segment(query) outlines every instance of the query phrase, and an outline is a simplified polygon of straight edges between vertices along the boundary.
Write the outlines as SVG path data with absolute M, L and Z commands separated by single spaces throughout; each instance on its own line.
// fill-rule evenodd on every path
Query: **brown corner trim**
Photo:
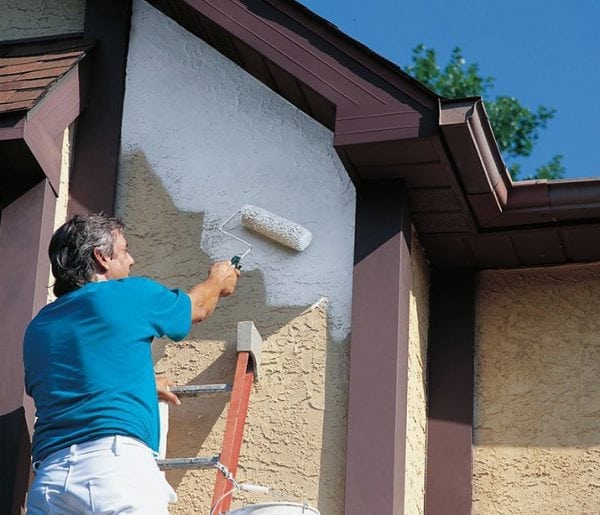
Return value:
M 79 118 L 75 139 L 75 147 L 70 184 L 69 214 L 81 213 L 102 212 L 111 215 L 114 211 L 115 193 L 120 147 L 121 127 L 125 86 L 125 75 L 128 47 L 131 13 L 131 0 L 87 1 L 84 31 L 84 38 L 97 40 L 96 50 L 89 56 L 91 61 L 88 92 L 88 105 Z
M 86 95 L 82 90 L 82 84 L 85 80 L 85 74 L 78 63 L 65 76 L 58 80 L 43 100 L 28 112 L 23 131 L 24 139 L 49 181 L 57 196 L 59 188 L 62 153 L 62 133 L 77 117 L 82 109 L 80 99 Z
M 401 514 L 404 509 L 408 356 L 409 295 L 412 277 L 410 250 L 411 228 L 407 197 L 399 181 L 362 185 L 357 192 L 356 236 L 352 310 L 352 329 L 350 357 L 345 509 L 345 515 L 372 513 Z
M 0 419 L 0 434 L 8 430 L 11 439 L 18 442 L 19 448 L 12 460 L 0 460 L 0 476 L 8 474 L 15 478 L 9 502 L 14 506 L 19 505 L 11 511 L 0 513 L 20 513 L 28 484 L 30 463 L 28 430 L 33 429 L 34 413 L 32 403 L 24 400 L 24 376 L 22 356 L 23 336 L 27 325 L 37 312 L 47 301 L 50 266 L 46 253 L 53 228 L 56 198 L 48 180 L 44 179 L 2 210 L 0 238 L 0 261 L 4 265 L 0 273 L 0 324 L 4 328 L 0 367 L 0 380 L 3 393 L 0 409 L 0 415 L 9 415 Z M 4 423 L 8 424 L 6 428 L 2 427 Z
M 428 436 L 425 508 L 426 515 L 470 515 L 472 506 L 472 443 L 473 421 L 475 317 L 475 299 L 477 272 L 463 269 L 432 273 L 430 287 L 430 323 L 428 347 Z

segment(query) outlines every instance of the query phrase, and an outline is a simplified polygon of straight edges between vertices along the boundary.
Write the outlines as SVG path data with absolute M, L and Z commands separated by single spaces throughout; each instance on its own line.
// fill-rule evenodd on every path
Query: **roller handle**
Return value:
M 231 263 L 236 269 L 240 270 L 241 268 L 241 263 L 240 265 L 241 257 L 236 255 L 231 258 Z

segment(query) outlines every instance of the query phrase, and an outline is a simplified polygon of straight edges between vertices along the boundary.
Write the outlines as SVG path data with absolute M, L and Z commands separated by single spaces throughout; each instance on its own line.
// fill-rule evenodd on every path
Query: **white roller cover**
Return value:
M 302 251 L 307 248 L 312 239 L 312 233 L 304 227 L 298 224 L 259 207 L 251 205 L 245 205 L 241 210 L 241 222 L 244 227 L 275 241 L 285 246 L 298 251 Z

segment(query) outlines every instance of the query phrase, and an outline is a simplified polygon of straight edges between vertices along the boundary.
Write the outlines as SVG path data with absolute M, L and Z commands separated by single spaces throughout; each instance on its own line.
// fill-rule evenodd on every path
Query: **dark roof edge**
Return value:
M 59 46 L 68 42 L 73 42 L 73 47 L 78 47 L 87 43 L 91 44 L 92 47 L 95 42 L 93 40 L 84 38 L 84 34 L 80 32 L 76 33 L 73 33 L 47 36 L 43 37 L 27 38 L 10 40 L 0 40 L 0 49 L 6 49 L 20 47 L 28 47 L 33 48 L 37 46 L 43 46 L 48 47 L 56 44 Z
M 439 97 L 440 108 L 439 121 L 442 132 L 446 138 L 451 153 L 468 151 L 470 155 L 460 157 L 460 165 L 456 169 L 464 189 L 467 200 L 491 196 L 496 200 L 497 210 L 492 217 L 488 208 L 484 214 L 480 209 L 480 204 L 476 202 L 469 202 L 482 229 L 540 223 L 540 216 L 548 222 L 582 219 L 600 215 L 600 178 L 568 180 L 542 180 L 513 181 L 503 160 L 481 97 L 474 97 L 452 100 Z
M 355 39 L 342 31 L 340 28 L 328 20 L 320 16 L 296 0 L 289 0 L 289 4 L 291 4 L 302 14 L 309 17 L 322 26 L 328 32 L 334 34 L 339 38 L 361 51 L 371 60 L 375 61 L 390 71 L 394 74 L 400 74 L 414 86 L 433 99 L 435 99 L 438 95 L 422 83 L 407 73 L 396 63 L 384 57 L 376 52 L 360 41 Z M 265 0 L 274 7 L 280 8 L 281 4 L 272 0 Z

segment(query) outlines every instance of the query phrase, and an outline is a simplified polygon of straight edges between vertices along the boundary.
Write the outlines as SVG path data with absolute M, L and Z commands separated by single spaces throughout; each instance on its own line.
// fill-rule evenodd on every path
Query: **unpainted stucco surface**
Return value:
M 273 488 L 271 495 L 236 494 L 233 506 L 282 500 L 311 503 L 328 515 L 343 514 L 348 366 L 349 310 L 351 295 L 354 217 L 354 189 L 331 146 L 332 134 L 256 81 L 219 54 L 144 3 L 134 2 L 124 113 L 117 210 L 127 223 L 129 247 L 137 262 L 133 272 L 187 290 L 204 277 L 212 260 L 230 258 L 236 250 L 215 231 L 219 222 L 246 203 L 256 204 L 307 226 L 314 234 L 313 244 L 301 254 L 241 232 L 254 244 L 234 295 L 223 300 L 212 317 L 193 329 L 185 343 L 156 342 L 154 353 L 157 370 L 165 371 L 180 385 L 230 382 L 234 370 L 237 321 L 252 320 L 263 337 L 262 378 L 252 392 L 240 462 L 239 479 Z M 227 408 L 227 398 L 184 399 L 183 406 L 171 409 L 167 457 L 210 456 L 219 452 Z M 208 513 L 215 479 L 214 471 L 167 472 L 167 477 L 180 496 L 171 513 Z
M 83 31 L 86 0 L 0 0 L 0 41 L 34 38 L 46 36 L 76 33 Z
M 598 513 L 600 509 L 600 309 L 600 266 L 557 268 L 516 272 L 485 272 L 481 274 L 477 310 L 476 377 L 473 502 L 475 514 L 493 514 Z
M 409 329 L 408 373 L 407 404 L 407 426 L 405 484 L 405 514 L 423 514 L 424 508 L 426 453 L 427 410 L 427 343 L 429 312 L 429 271 L 424 252 L 413 229 L 413 236 L 411 246 L 412 270 L 412 286 L 410 294 Z

